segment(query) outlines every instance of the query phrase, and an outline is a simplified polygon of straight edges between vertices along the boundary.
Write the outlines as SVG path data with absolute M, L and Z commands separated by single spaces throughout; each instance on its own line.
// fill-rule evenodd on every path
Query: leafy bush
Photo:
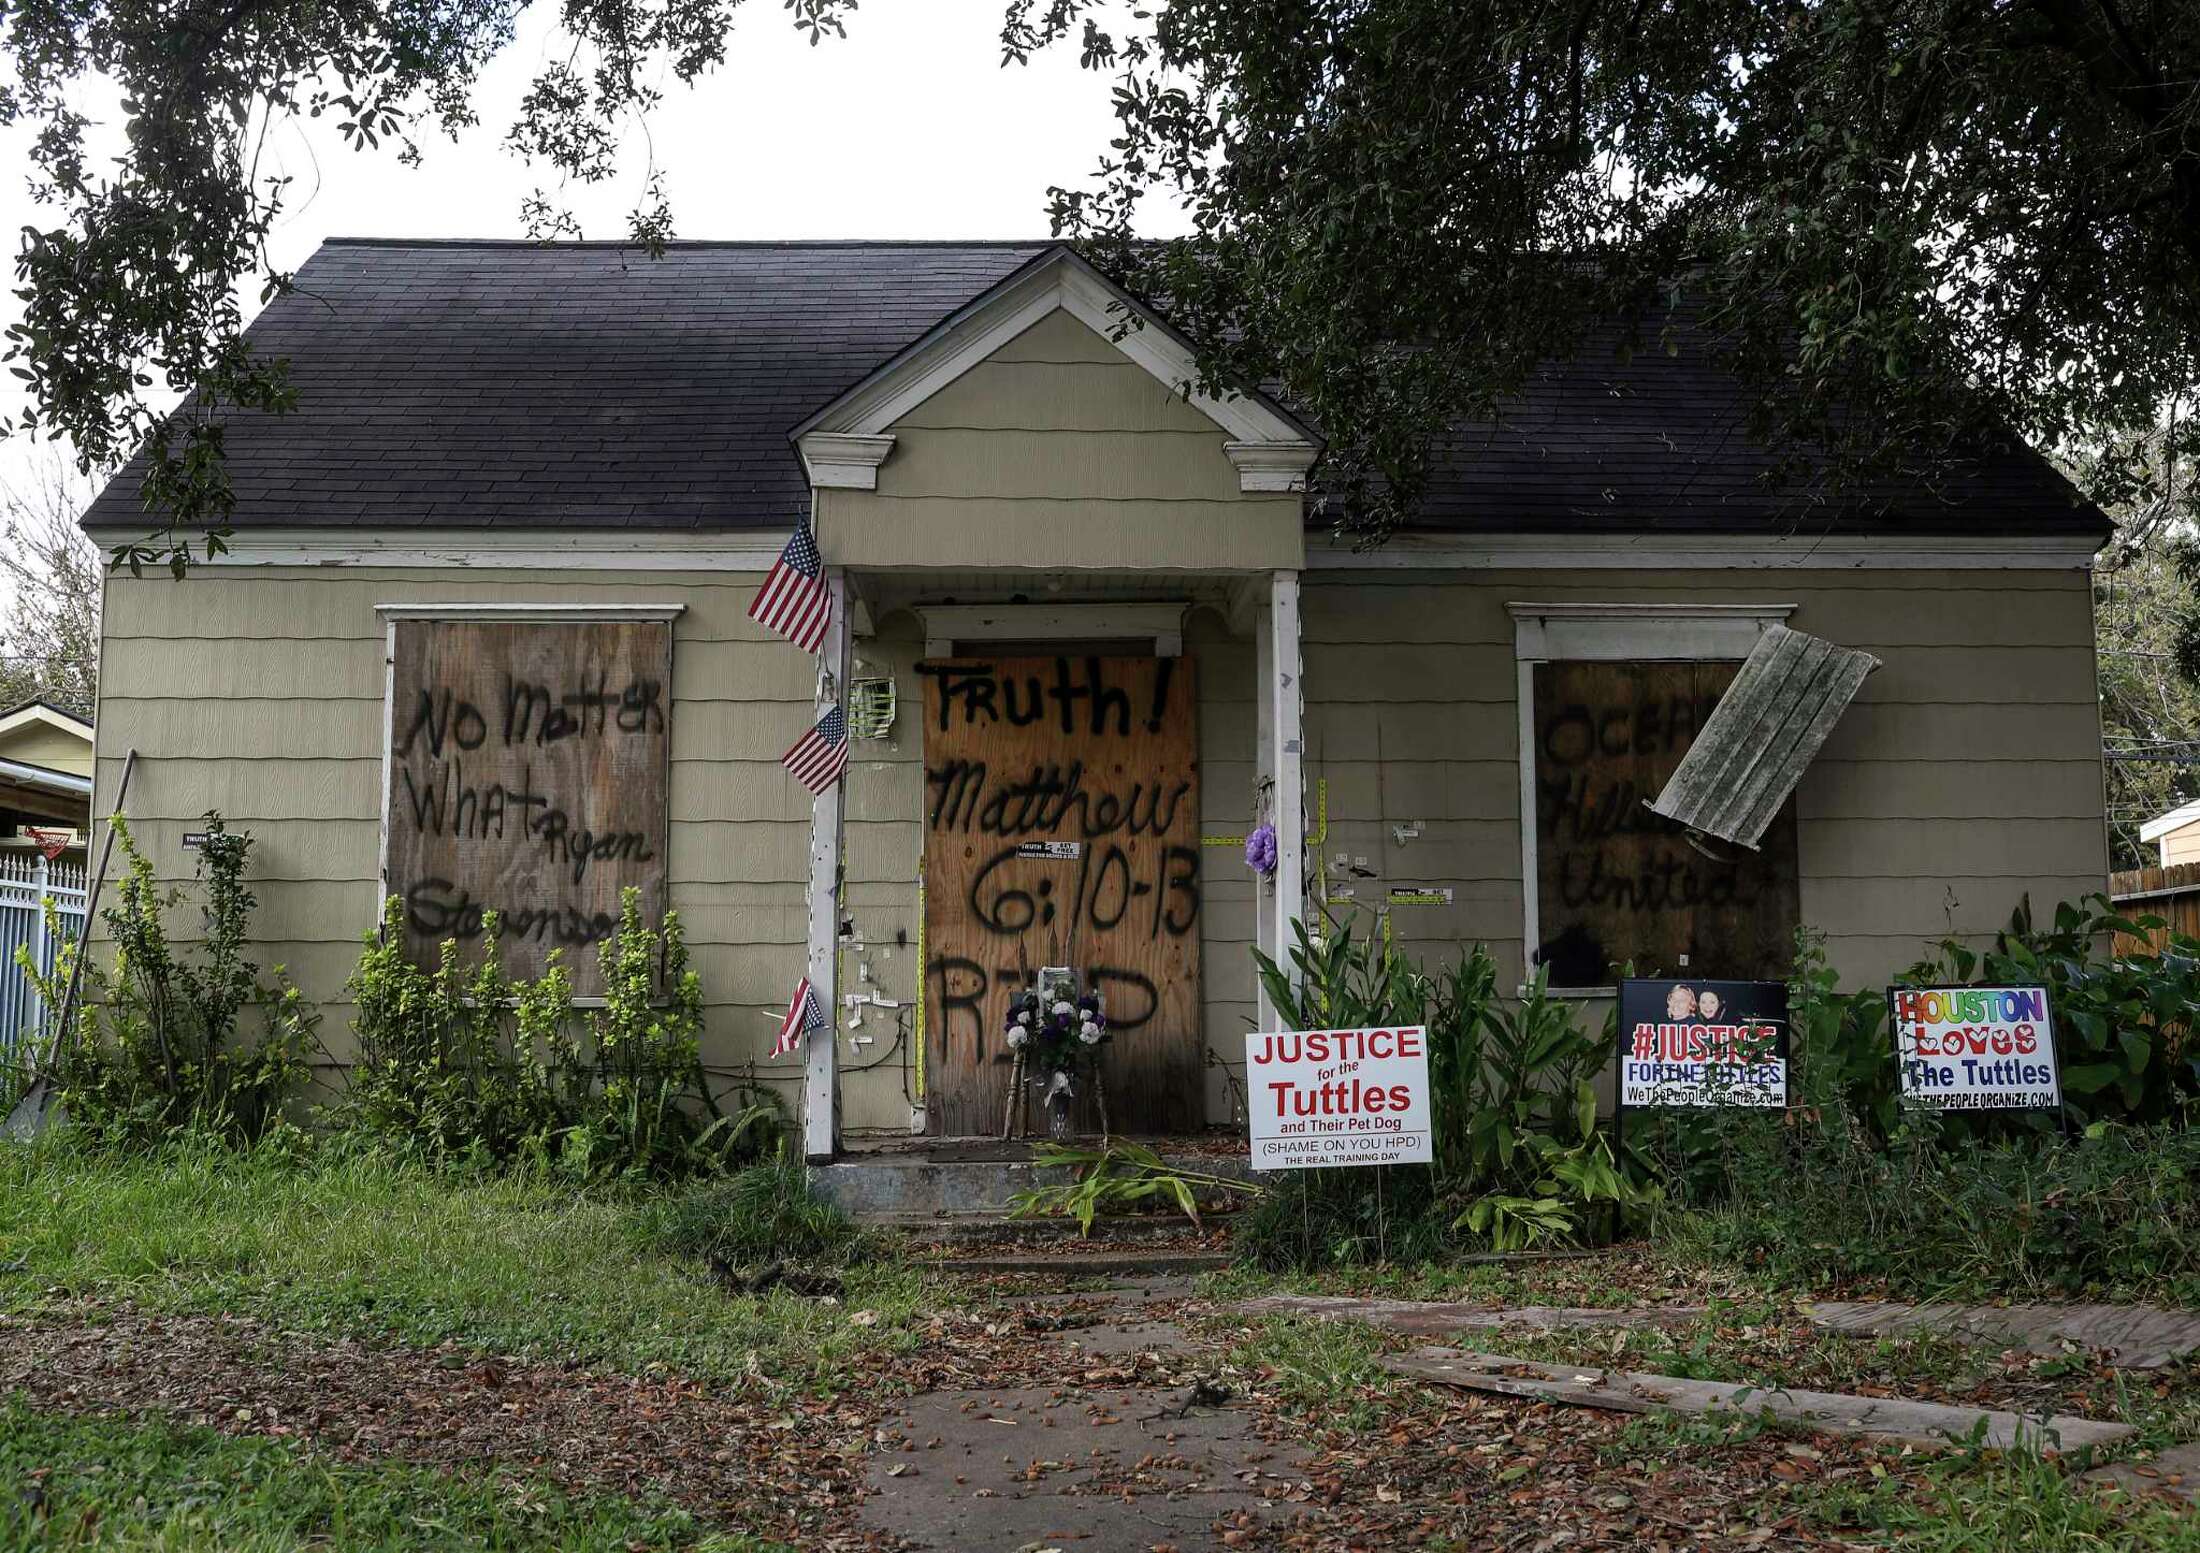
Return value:
M 1034 1152 L 1033 1165 L 1043 1169 L 1065 1169 L 1074 1172 L 1070 1181 L 1038 1186 L 1012 1194 L 1010 1217 L 1067 1216 L 1077 1219 L 1082 1235 L 1088 1235 L 1096 1218 L 1105 1213 L 1129 1213 L 1157 1206 L 1179 1210 L 1197 1226 L 1202 1196 L 1210 1201 L 1251 1200 L 1262 1190 L 1247 1180 L 1171 1165 L 1150 1147 L 1120 1140 L 1102 1149 L 1045 1145 Z
M 804 1165 L 783 1157 L 699 1184 L 651 1204 L 641 1220 L 641 1236 L 654 1248 L 671 1255 L 696 1258 L 720 1257 L 730 1263 L 775 1259 L 848 1263 L 861 1257 L 868 1249 L 865 1235 L 843 1211 L 811 1193 Z
M 1429 1169 L 1299 1171 L 1248 1216 L 1246 1240 L 1270 1264 L 1315 1260 L 1317 1246 L 1331 1259 L 1353 1260 L 1400 1250 L 1439 1251 L 1452 1230 L 1467 1229 L 1499 1249 L 1517 1249 L 1617 1229 L 1626 1210 L 1648 1204 L 1656 1193 L 1624 1170 L 1597 1115 L 1593 1078 L 1612 1058 L 1615 1029 L 1592 1036 L 1577 1024 L 1572 1006 L 1550 996 L 1543 971 L 1514 1005 L 1497 997 L 1495 963 L 1479 945 L 1433 977 L 1404 956 L 1387 936 L 1359 939 L 1348 924 L 1336 924 L 1318 945 L 1298 923 L 1293 976 L 1256 951 L 1260 978 L 1280 1017 L 1297 1030 L 1419 1024 L 1428 1032 L 1434 1163 Z
M 86 960 L 81 1003 L 57 1050 L 60 1102 L 71 1123 L 99 1140 L 119 1147 L 143 1147 L 186 1132 L 249 1146 L 283 1123 L 284 1107 L 302 1087 L 320 1016 L 277 967 L 272 988 L 262 984 L 258 966 L 244 957 L 257 898 L 242 884 L 252 839 L 227 830 L 219 815 L 210 813 L 198 860 L 203 887 L 203 937 L 189 949 L 171 942 L 165 912 L 183 901 L 181 889 L 163 890 L 121 816 L 110 819 L 123 859 L 117 904 L 100 912 L 112 944 L 111 961 Z M 64 949 L 51 977 L 43 977 L 22 948 L 17 961 L 51 1007 L 61 1007 L 77 950 Z
M 496 914 L 485 913 L 481 957 L 469 971 L 454 940 L 444 941 L 435 971 L 416 966 L 403 948 L 401 901 L 388 900 L 381 929 L 368 937 L 346 991 L 355 1004 L 359 1050 L 346 1097 L 331 1115 L 345 1129 L 439 1161 L 549 1161 L 578 1176 L 671 1175 L 735 1166 L 760 1158 L 779 1135 L 780 1112 L 767 1092 L 750 1087 L 730 1115 L 712 1094 L 699 1057 L 702 993 L 674 912 L 654 931 L 641 919 L 639 890 L 624 891 L 619 926 L 599 949 L 604 1005 L 577 1011 L 561 950 L 553 952 L 541 977 L 516 982 L 503 972 Z
M 1779 1161 L 1742 1159 L 1727 1201 L 1674 1224 L 1675 1232 L 1709 1254 L 1754 1267 L 1785 1283 L 1828 1289 L 1884 1285 L 1912 1295 L 2031 1296 L 2141 1290 L 2189 1304 L 2200 1300 L 2200 1132 L 2160 1125 L 2136 1127 L 2098 1121 L 2073 1141 L 2042 1135 L 1950 1146 L 1932 1116 L 1898 1130 L 1887 1146 L 1851 1143 L 1823 1128 Z

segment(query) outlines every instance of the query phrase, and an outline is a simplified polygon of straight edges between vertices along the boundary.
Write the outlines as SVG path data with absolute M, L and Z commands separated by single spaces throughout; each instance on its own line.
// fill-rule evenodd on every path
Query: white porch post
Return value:
M 845 778 L 814 799 L 809 861 L 807 953 L 809 983 L 828 1017 L 828 1028 L 806 1037 L 803 1112 L 804 1155 L 810 1163 L 830 1162 L 838 1144 L 837 1045 L 840 1014 L 837 941 L 840 910 L 839 886 L 844 828 Z M 820 650 L 820 677 L 816 716 L 843 700 L 848 670 L 849 631 L 847 578 L 841 567 L 826 570 L 831 596 L 831 620 Z
M 1254 696 L 1256 713 L 1255 792 L 1268 793 L 1274 813 L 1275 742 L 1273 732 L 1276 701 L 1271 601 L 1264 580 L 1253 608 L 1256 662 Z M 1274 909 L 1273 881 L 1253 880 L 1255 943 L 1260 952 L 1280 964 L 1286 963 L 1276 936 L 1278 912 Z M 1280 1027 L 1275 1009 L 1264 982 L 1255 985 L 1257 1029 L 1270 1030 Z
M 1300 617 L 1300 572 L 1278 569 L 1272 575 L 1263 639 L 1269 668 L 1263 679 L 1263 697 L 1272 702 L 1267 726 L 1268 762 L 1274 781 L 1273 821 L 1278 838 L 1272 921 L 1268 924 L 1279 963 L 1288 964 L 1288 954 L 1296 939 L 1292 924 L 1304 911 L 1306 875 Z

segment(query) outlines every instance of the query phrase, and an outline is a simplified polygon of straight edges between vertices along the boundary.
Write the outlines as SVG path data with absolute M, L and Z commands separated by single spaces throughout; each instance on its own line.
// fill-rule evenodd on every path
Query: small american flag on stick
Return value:
M 778 1057 L 795 1051 L 809 1032 L 825 1028 L 828 1022 L 810 982 L 806 976 L 799 983 L 780 1028 L 771 1056 Z
M 850 750 L 847 723 L 841 708 L 836 705 L 783 756 L 783 765 L 814 795 L 819 795 L 842 778 L 848 763 Z
M 762 585 L 748 613 L 750 618 L 809 653 L 818 652 L 832 616 L 831 590 L 825 578 L 820 553 L 806 525 L 798 525 Z

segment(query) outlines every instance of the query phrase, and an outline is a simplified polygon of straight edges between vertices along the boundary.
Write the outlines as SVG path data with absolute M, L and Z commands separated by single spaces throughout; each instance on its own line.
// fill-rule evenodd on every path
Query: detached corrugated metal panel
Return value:
M 1767 629 L 1650 809 L 1687 827 L 1754 850 L 1869 673 L 1881 665 L 1874 656 L 1776 625 Z

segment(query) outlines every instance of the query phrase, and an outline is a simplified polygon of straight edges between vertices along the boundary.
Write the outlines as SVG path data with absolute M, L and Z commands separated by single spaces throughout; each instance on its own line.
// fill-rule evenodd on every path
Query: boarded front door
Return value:
M 1193 663 L 1185 659 L 1069 656 L 925 662 L 927 1047 L 929 1123 L 951 1137 L 995 1132 L 1004 1113 L 1012 1060 L 1001 1034 L 1008 998 L 1044 966 L 1070 965 L 1103 995 L 1114 1039 L 1105 1059 L 1110 1121 L 1117 1131 L 1176 1132 L 1198 1127 L 1204 1113 L 1198 919 L 1199 799 Z M 1098 1125 L 1086 1103 L 1082 1126 Z

